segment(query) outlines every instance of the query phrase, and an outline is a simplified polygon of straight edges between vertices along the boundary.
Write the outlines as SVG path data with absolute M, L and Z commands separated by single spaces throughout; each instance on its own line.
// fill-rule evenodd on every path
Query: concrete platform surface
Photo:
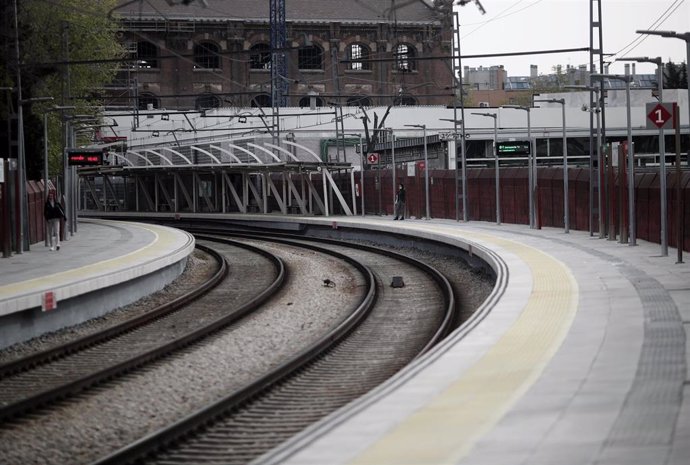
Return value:
M 300 219 L 299 221 L 405 232 L 412 235 L 441 237 L 494 251 L 506 267 L 507 281 L 495 306 L 469 331 L 460 330 L 378 389 L 332 415 L 254 463 L 259 464 L 306 465 L 427 465 L 450 464 L 485 465 L 550 465 L 565 464 L 686 465 L 690 463 L 690 391 L 688 333 L 690 326 L 690 265 L 676 262 L 676 249 L 670 249 L 667 257 L 660 256 L 660 245 L 639 241 L 637 247 L 591 236 L 586 232 L 551 229 L 534 230 L 526 226 L 438 220 L 392 221 L 390 217 Z
M 308 217 L 251 215 L 251 221 L 307 223 L 403 233 L 454 242 L 494 262 L 501 274 L 499 286 L 475 319 L 380 387 L 313 426 L 254 463 L 290 465 L 429 465 L 452 464 L 483 465 L 651 465 L 688 465 L 690 461 L 690 346 L 687 342 L 690 325 L 690 264 L 676 262 L 676 250 L 670 247 L 668 256 L 660 256 L 660 245 L 640 241 L 633 247 L 577 231 L 568 233 L 550 228 L 535 230 L 525 226 L 439 220 L 392 221 L 391 217 Z M 7 311 L 10 302 L 29 298 L 28 286 L 39 295 L 49 289 L 75 293 L 85 281 L 94 288 L 117 275 L 133 273 L 118 265 L 136 260 L 143 269 L 161 260 L 174 262 L 189 253 L 194 241 L 182 233 L 163 227 L 113 221 L 90 220 L 80 223 L 80 232 L 57 253 L 38 246 L 30 253 L 0 260 L 0 310 Z M 248 219 L 241 215 L 212 215 L 216 218 Z
M 81 219 L 78 224 L 77 232 L 61 244 L 60 251 L 52 251 L 42 243 L 32 245 L 29 251 L 0 259 L 0 340 L 2 347 L 48 330 L 52 330 L 99 315 L 135 300 L 162 288 L 182 272 L 188 255 L 194 250 L 194 238 L 190 234 L 173 228 L 129 222 L 91 219 Z M 46 298 L 57 306 L 43 313 Z M 72 312 L 77 307 L 90 306 L 88 310 Z

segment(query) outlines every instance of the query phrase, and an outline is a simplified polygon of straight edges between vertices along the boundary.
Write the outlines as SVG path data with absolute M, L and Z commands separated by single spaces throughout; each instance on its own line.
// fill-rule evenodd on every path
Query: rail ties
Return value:
M 118 376 L 144 364 L 165 356 L 202 338 L 215 331 L 236 321 L 260 305 L 271 293 L 276 292 L 284 278 L 284 268 L 281 260 L 266 257 L 264 252 L 242 245 L 237 245 L 221 253 L 199 243 L 199 248 L 210 254 L 217 263 L 217 271 L 204 282 L 180 296 L 141 315 L 74 341 L 7 363 L 0 367 L 0 420 L 4 420 L 70 396 L 106 380 Z M 265 257 L 263 265 L 274 270 L 264 274 L 275 278 L 258 284 L 256 288 L 250 286 L 220 285 L 227 282 L 228 266 L 225 254 L 237 254 L 244 250 L 247 258 L 253 255 Z M 203 304 L 214 293 L 225 292 L 225 300 L 237 303 L 232 307 L 221 307 Z M 236 295 L 240 288 L 245 295 Z M 200 322 L 195 325 L 189 322 Z
M 448 280 L 432 267 L 405 256 L 390 251 L 348 243 L 252 233 L 232 236 L 253 244 L 265 241 L 323 251 L 350 262 L 368 276 L 366 294 L 357 309 L 323 337 L 257 381 L 175 424 L 93 463 L 100 465 L 139 462 L 157 464 L 185 461 L 199 463 L 220 461 L 229 464 L 246 464 L 308 426 L 380 384 L 444 336 L 455 317 L 455 298 Z M 405 288 L 390 287 L 392 275 L 405 275 Z

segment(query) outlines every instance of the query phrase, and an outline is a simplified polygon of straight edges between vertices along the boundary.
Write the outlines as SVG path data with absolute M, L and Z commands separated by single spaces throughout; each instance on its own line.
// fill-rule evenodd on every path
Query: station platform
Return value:
M 668 256 L 661 256 L 660 245 L 641 241 L 634 246 L 590 236 L 588 232 L 547 229 L 535 230 L 525 226 L 439 220 L 392 221 L 390 217 L 343 217 L 300 221 L 405 233 L 459 242 L 474 252 L 491 251 L 498 259 L 501 277 L 488 307 L 478 310 L 479 316 L 372 393 L 354 402 L 255 462 L 264 465 L 428 465 L 451 464 L 484 465 L 589 465 L 687 465 L 690 461 L 690 347 L 687 342 L 690 325 L 690 265 L 677 262 L 677 250 L 670 248 Z
M 0 348 L 67 326 L 77 324 L 133 302 L 162 288 L 182 273 L 188 256 L 194 250 L 194 238 L 190 234 L 173 228 L 129 222 L 93 219 L 79 219 L 76 233 L 61 243 L 60 251 L 52 251 L 42 243 L 32 245 L 29 251 L 0 259 Z
M 186 220 L 194 217 L 322 225 L 332 228 L 347 227 L 407 234 L 452 242 L 491 262 L 499 277 L 495 291 L 467 324 L 377 389 L 316 424 L 252 464 L 311 465 L 429 465 L 452 464 L 481 465 L 650 465 L 687 465 L 690 454 L 690 343 L 690 259 L 676 264 L 676 250 L 670 247 L 668 256 L 660 256 L 660 245 L 641 241 L 635 247 L 576 231 L 567 234 L 557 229 L 446 220 L 415 220 L 393 221 L 391 217 L 309 217 L 258 215 L 196 215 L 181 215 Z M 60 289 L 78 288 L 87 280 L 92 289 L 123 270 L 106 272 L 104 277 L 85 278 L 118 262 L 141 259 L 140 267 L 151 267 L 160 259 L 172 267 L 191 252 L 194 241 L 183 233 L 164 227 L 115 221 L 85 220 L 79 226 L 79 233 L 56 253 L 36 246 L 31 253 L 0 260 L 0 308 L 4 314 L 12 302 L 30 298 L 25 287 L 35 287 L 37 295 L 59 285 L 50 278 L 63 279 Z

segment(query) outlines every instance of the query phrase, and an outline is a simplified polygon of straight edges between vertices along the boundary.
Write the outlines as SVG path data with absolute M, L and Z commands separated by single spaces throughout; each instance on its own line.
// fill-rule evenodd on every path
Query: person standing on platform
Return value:
M 60 221 L 64 219 L 66 220 L 66 216 L 62 207 L 59 202 L 55 198 L 55 192 L 50 189 L 44 208 L 44 217 L 47 222 L 47 226 L 50 250 L 52 251 L 56 250 L 60 250 Z
M 399 187 L 395 199 L 395 215 L 394 220 L 404 220 L 406 199 L 406 191 L 403 184 L 399 182 Z

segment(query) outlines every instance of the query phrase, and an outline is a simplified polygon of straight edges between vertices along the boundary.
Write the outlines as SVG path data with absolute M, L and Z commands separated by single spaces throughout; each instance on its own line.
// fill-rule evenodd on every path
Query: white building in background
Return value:
M 463 70 L 463 84 L 467 84 L 471 90 L 502 90 L 507 77 L 507 72 L 503 66 L 499 65 L 486 68 L 481 66 L 477 68 L 470 68 L 469 66 L 465 66 Z
M 432 169 L 453 168 L 460 144 L 455 145 L 453 119 L 462 119 L 462 110 L 438 106 L 415 106 L 411 107 L 343 107 L 342 127 L 348 142 L 336 156 L 336 111 L 331 107 L 281 109 L 279 138 L 283 147 L 292 150 L 291 142 L 301 145 L 325 159 L 337 159 L 360 167 L 359 142 L 367 140 L 362 119 L 368 119 L 369 130 L 373 132 L 373 121 L 381 121 L 388 110 L 383 126 L 389 139 L 392 133 L 399 142 L 409 139 L 411 144 L 422 144 L 423 129 L 408 125 L 425 125 L 428 141 L 434 143 L 436 156 L 429 163 Z M 194 146 L 206 150 L 222 141 L 226 150 L 242 155 L 228 143 L 245 148 L 275 142 L 263 121 L 270 123 L 270 112 L 265 118 L 257 108 L 240 109 L 215 109 L 200 113 L 171 112 L 161 116 L 161 110 L 139 114 L 139 126 L 133 130 L 133 116 L 110 115 L 118 124 L 111 129 L 117 136 L 126 138 L 126 149 L 145 153 L 147 149 L 168 146 L 180 151 L 182 147 Z M 473 113 L 497 114 L 498 140 L 525 140 L 527 136 L 527 112 L 509 108 L 466 108 L 464 114 L 467 159 L 491 158 L 494 134 L 493 119 Z M 589 150 L 590 122 L 589 92 L 569 92 L 539 95 L 539 99 L 552 98 L 565 98 L 569 159 L 574 162 L 587 159 Z M 538 107 L 529 109 L 530 127 L 539 157 L 560 157 L 563 125 L 561 104 L 540 103 Z M 631 128 L 639 147 L 638 154 L 653 153 L 651 149 L 658 137 L 658 129 L 647 129 L 646 103 L 657 102 L 649 89 L 632 89 L 631 94 Z M 624 140 L 627 134 L 626 99 L 625 90 L 608 90 L 606 113 L 606 134 L 609 140 Z M 666 90 L 663 97 L 666 102 L 676 101 L 683 108 L 687 108 L 688 99 L 686 90 Z M 682 134 L 688 134 L 688 113 L 680 112 Z M 118 146 L 113 144 L 112 151 L 119 151 Z M 142 160 L 132 159 L 135 164 Z M 687 139 L 683 137 L 684 149 Z M 666 133 L 671 139 L 671 130 Z

